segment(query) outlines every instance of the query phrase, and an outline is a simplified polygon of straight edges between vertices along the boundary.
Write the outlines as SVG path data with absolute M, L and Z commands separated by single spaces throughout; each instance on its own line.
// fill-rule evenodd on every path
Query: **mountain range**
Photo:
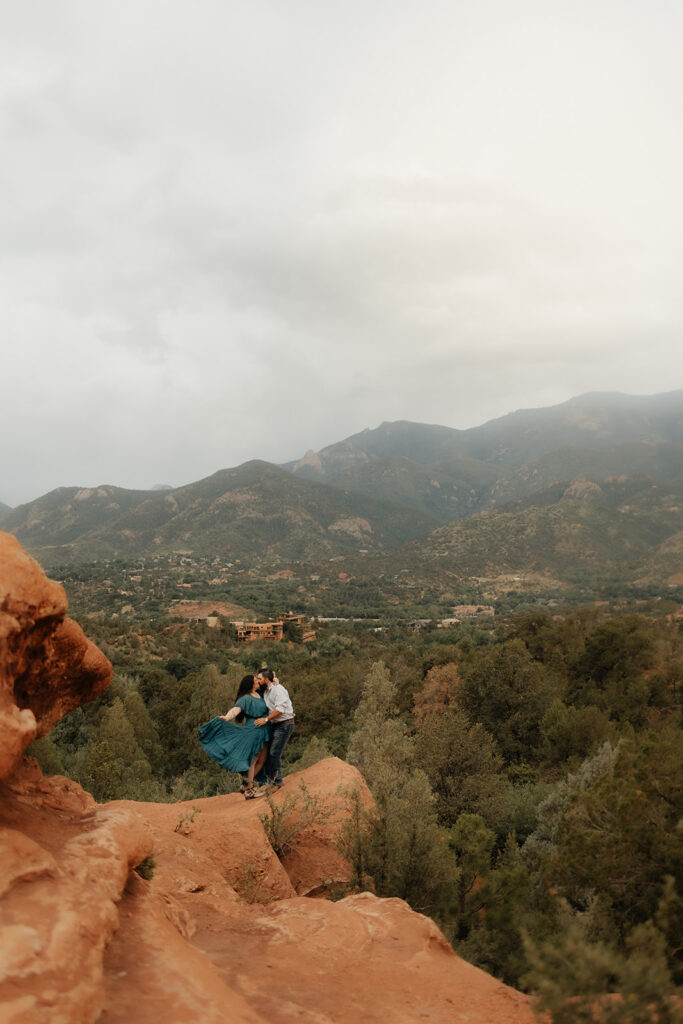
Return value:
M 168 491 L 134 491 L 108 486 L 87 489 L 61 488 L 0 517 L 0 528 L 13 534 L 46 564 L 138 556 L 169 551 L 253 561 L 305 560 L 330 556 L 363 547 L 393 547 L 430 530 L 435 523 L 420 512 L 297 477 L 267 462 L 251 461 L 233 469 L 222 470 L 203 480 Z
M 456 573 L 485 575 L 498 571 L 548 571 L 568 576 L 599 565 L 617 578 L 665 574 L 666 579 L 679 573 L 683 512 L 683 390 L 655 396 L 589 394 L 546 409 L 522 410 L 468 430 L 400 421 L 362 432 L 283 467 L 255 460 L 179 488 L 136 491 L 105 485 L 95 488 L 62 487 L 15 509 L 0 511 L 0 529 L 11 532 L 45 565 L 176 552 L 216 556 L 258 565 L 321 561 L 342 554 L 399 552 L 402 559 L 422 566 L 450 564 Z
M 429 464 L 456 459 L 468 459 L 514 469 L 529 463 L 550 452 L 575 446 L 585 449 L 598 450 L 631 443 L 683 443 L 683 391 L 678 390 L 655 396 L 630 396 L 617 393 L 590 393 L 552 407 L 517 411 L 474 428 L 463 430 L 401 421 L 383 424 L 374 430 L 365 430 L 316 453 L 309 450 L 302 459 L 285 466 L 295 473 L 317 479 L 330 479 L 352 466 L 393 456 L 403 456 L 419 464 Z

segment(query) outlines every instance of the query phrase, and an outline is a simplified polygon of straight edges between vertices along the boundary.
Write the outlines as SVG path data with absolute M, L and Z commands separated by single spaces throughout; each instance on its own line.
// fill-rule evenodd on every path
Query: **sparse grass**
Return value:
M 191 811 L 182 812 L 179 816 L 178 821 L 173 831 L 183 834 L 188 834 L 189 830 L 188 826 L 190 826 L 194 821 L 197 814 L 201 813 L 201 809 L 193 805 Z
M 327 897 L 330 901 L 335 902 L 339 901 L 356 891 L 351 887 L 349 883 L 338 879 L 330 878 L 323 881 L 322 885 L 325 889 L 327 893 Z
M 261 875 L 257 866 L 246 858 L 242 858 L 231 880 L 233 886 L 237 892 L 240 899 L 245 903 L 266 905 L 274 899 L 273 895 L 264 889 Z

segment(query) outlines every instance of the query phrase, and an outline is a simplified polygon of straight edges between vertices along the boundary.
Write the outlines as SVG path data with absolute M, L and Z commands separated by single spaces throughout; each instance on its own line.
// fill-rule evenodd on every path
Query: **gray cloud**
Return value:
M 0 13 L 0 196 L 0 306 L 4 326 L 0 500 L 15 504 L 59 485 L 181 483 L 255 456 L 280 462 L 387 419 L 406 418 L 465 427 L 523 406 L 548 405 L 586 390 L 663 391 L 681 385 L 682 85 L 678 50 L 683 12 L 670 2 L 577 3 L 564 10 L 529 0 L 519 4 L 396 0 L 226 4 L 220 0 L 120 0 L 6 3 Z

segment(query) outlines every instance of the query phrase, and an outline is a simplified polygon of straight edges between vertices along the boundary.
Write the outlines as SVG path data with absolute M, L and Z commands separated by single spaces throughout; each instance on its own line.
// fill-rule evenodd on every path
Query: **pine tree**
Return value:
M 534 990 L 539 1014 L 551 1017 L 552 1024 L 683 1024 L 683 1007 L 667 961 L 667 943 L 661 928 L 662 920 L 674 913 L 680 914 L 680 903 L 673 894 L 673 886 L 669 884 L 662 898 L 656 918 L 638 926 L 631 931 L 622 950 L 607 941 L 592 941 L 589 933 L 590 923 L 566 907 L 560 927 L 552 937 L 540 942 L 524 939 L 530 969 L 524 981 Z
M 353 716 L 354 730 L 350 740 L 347 756 L 349 763 L 358 767 L 377 799 L 381 796 L 383 787 L 390 786 L 391 778 L 407 772 L 411 763 L 413 754 L 413 744 L 409 737 L 406 725 L 396 717 L 396 689 L 384 664 L 379 662 L 373 665 L 363 684 L 361 699 Z
M 99 729 L 90 744 L 80 774 L 81 784 L 92 792 L 97 801 L 116 799 L 151 799 L 157 794 L 157 787 L 153 784 L 150 764 L 137 741 L 134 729 L 127 717 L 123 701 L 117 697 L 103 715 Z
M 463 812 L 481 814 L 489 824 L 495 824 L 502 816 L 507 785 L 503 772 L 503 761 L 490 734 L 479 724 L 472 725 L 463 711 L 453 707 L 444 708 L 421 719 L 417 727 L 415 738 L 415 761 L 426 773 L 435 794 L 440 823 L 449 826 L 454 824 Z
M 375 809 L 369 812 L 357 834 L 347 839 L 356 859 L 356 874 L 368 873 L 373 879 L 375 891 L 381 895 L 402 897 L 418 910 L 430 913 L 445 923 L 450 915 L 450 896 L 457 871 L 454 857 L 449 848 L 447 832 L 438 827 L 434 797 L 425 773 L 413 766 L 413 746 L 405 724 L 396 715 L 396 690 L 384 665 L 376 662 L 363 684 L 362 697 L 354 716 L 355 729 L 349 745 L 348 760 L 362 771 L 375 800 Z

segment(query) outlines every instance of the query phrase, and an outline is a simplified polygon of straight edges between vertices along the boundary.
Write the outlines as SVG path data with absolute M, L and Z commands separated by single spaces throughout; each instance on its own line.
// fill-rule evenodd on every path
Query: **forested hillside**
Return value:
M 295 477 L 274 465 L 254 461 L 186 486 L 166 491 L 132 491 L 106 486 L 90 489 L 62 488 L 2 516 L 0 528 L 15 535 L 43 563 L 94 561 L 158 553 L 179 552 L 202 556 L 217 554 L 224 558 L 276 563 L 284 559 L 311 560 L 358 549 L 396 546 L 431 529 L 436 522 L 421 512 Z
M 641 489 L 630 487 L 630 497 L 625 498 L 622 487 L 593 486 L 577 482 L 569 486 L 559 485 L 529 499 L 441 527 L 424 538 L 408 543 L 401 552 L 405 562 L 418 561 L 425 569 L 438 563 L 461 576 L 497 576 L 507 573 L 540 572 L 568 582 L 589 581 L 596 573 L 606 579 L 632 581 L 653 575 L 661 547 L 679 534 L 683 523 L 681 514 L 682 500 L 681 488 L 658 487 L 647 480 Z M 680 572 L 681 566 L 669 562 L 663 580 Z

